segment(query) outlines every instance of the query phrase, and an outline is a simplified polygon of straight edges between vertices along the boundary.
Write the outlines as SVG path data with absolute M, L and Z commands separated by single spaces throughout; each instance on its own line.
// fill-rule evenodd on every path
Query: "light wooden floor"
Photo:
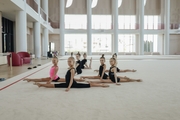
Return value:
M 48 59 L 43 58 L 39 59 L 33 59 L 32 64 L 25 64 L 22 66 L 13 66 L 13 68 L 11 72 L 9 65 L 8 67 L 7 63 L 6 65 L 0 65 L 0 78 L 4 78 L 7 79 L 18 75 L 25 72 L 30 71 L 26 68 L 30 67 L 34 67 L 35 66 L 39 67 L 36 65 L 40 64 L 43 65 L 51 61 L 51 59 Z M 34 68 L 32 69 L 37 69 L 35 68 Z

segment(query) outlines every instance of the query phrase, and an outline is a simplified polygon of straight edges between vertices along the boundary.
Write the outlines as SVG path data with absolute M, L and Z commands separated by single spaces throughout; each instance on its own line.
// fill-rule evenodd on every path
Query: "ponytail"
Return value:
M 104 59 L 105 60 L 104 54 L 103 53 L 101 57 L 100 58 L 100 59 Z
M 80 52 L 78 51 L 79 52 L 75 55 L 77 55 L 81 56 Z

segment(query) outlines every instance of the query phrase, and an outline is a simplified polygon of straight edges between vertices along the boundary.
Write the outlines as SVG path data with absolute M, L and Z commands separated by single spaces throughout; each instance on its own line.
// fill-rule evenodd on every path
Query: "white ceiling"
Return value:
M 10 20 L 15 21 L 16 11 L 22 10 L 12 2 L 9 0 L 0 0 L 0 11 L 2 12 L 2 16 Z M 35 19 L 28 15 L 27 16 L 27 20 L 28 22 L 32 22 L 36 20 Z

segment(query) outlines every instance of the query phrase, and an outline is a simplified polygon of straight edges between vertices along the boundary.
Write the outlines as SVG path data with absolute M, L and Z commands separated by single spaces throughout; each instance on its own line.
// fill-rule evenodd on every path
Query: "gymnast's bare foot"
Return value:
M 120 83 L 116 83 L 116 85 L 122 85 Z
M 138 79 L 137 82 L 142 82 L 142 80 L 140 79 Z
M 136 72 L 138 70 L 134 70 L 133 68 L 132 72 Z
M 124 75 L 124 79 L 131 79 L 129 77 L 125 76 Z
M 92 84 L 94 82 L 86 80 L 87 83 Z
M 82 82 L 86 81 L 85 80 L 85 78 L 84 80 L 81 76 L 80 79 L 75 79 L 75 81 Z
M 85 79 L 82 75 L 80 78 L 81 81 L 85 81 Z
M 32 82 L 31 81 L 31 80 L 27 78 L 22 81 Z
M 39 87 L 41 87 L 41 84 L 36 82 L 33 84 L 36 85 Z

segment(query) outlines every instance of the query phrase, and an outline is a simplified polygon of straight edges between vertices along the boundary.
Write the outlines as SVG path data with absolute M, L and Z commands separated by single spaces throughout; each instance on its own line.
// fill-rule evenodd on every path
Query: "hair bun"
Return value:
M 78 51 L 79 52 L 75 55 L 77 55 L 81 56 L 80 52 Z
M 104 54 L 102 54 L 102 57 L 104 57 Z

